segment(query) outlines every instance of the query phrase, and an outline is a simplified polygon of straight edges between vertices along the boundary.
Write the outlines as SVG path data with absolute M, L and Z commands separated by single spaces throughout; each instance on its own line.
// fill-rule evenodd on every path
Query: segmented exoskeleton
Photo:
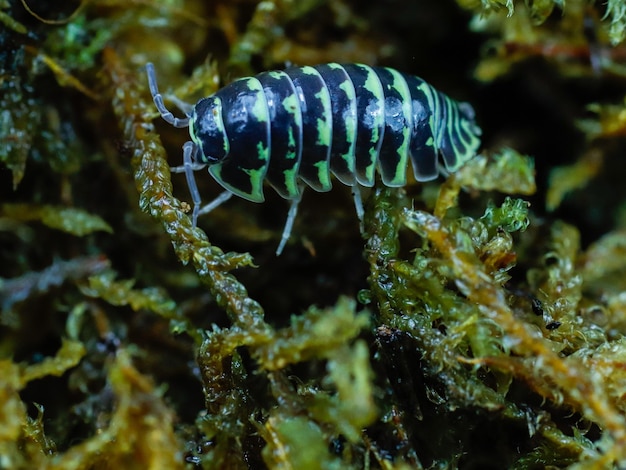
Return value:
M 199 214 L 208 212 L 234 194 L 254 202 L 264 202 L 263 184 L 265 180 L 284 198 L 292 201 L 277 255 L 281 253 L 290 234 L 304 186 L 308 185 L 318 192 L 329 191 L 332 185 L 331 174 L 344 184 L 352 187 L 359 219 L 363 212 L 358 185 L 373 187 L 377 170 L 384 184 L 391 187 L 405 186 L 409 157 L 417 181 L 433 180 L 442 170 L 439 155 L 447 171 L 453 172 L 475 155 L 480 143 L 480 129 L 475 123 L 471 105 L 454 101 L 416 76 L 406 75 L 390 68 L 369 67 L 365 65 L 329 63 L 315 66 L 292 67 L 282 71 L 272 71 L 237 80 L 189 107 L 186 118 L 176 118 L 165 106 L 157 88 L 154 67 L 147 63 L 148 82 L 155 104 L 163 119 L 175 127 L 189 127 L 191 140 L 183 146 L 183 166 L 194 203 L 193 222 L 195 226 Z M 202 209 L 193 171 L 204 167 L 227 190 Z

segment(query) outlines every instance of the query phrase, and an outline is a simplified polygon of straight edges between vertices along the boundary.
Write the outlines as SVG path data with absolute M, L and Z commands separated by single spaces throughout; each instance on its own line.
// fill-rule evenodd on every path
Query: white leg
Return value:
M 188 167 L 184 165 L 180 165 L 182 166 L 170 167 L 170 172 L 175 173 L 186 173 Z M 208 164 L 199 163 L 195 163 L 195 162 L 190 164 L 192 171 L 198 171 L 204 169 L 207 165 Z
M 184 172 L 190 192 L 193 203 L 192 223 L 194 228 L 196 228 L 198 216 L 208 213 L 227 200 L 232 196 L 231 192 L 227 190 L 222 193 L 207 205 L 200 207 L 201 203 L 201 197 L 195 180 L 194 171 L 204 168 L 207 164 L 202 164 L 196 163 L 195 158 L 199 148 L 193 142 L 189 141 L 183 145 L 183 166 L 171 168 L 172 172 Z
M 225 190 L 208 204 L 202 207 L 199 211 L 198 215 L 203 215 L 208 213 L 232 197 L 233 193 L 227 190 Z
M 276 251 L 276 256 L 280 256 L 290 236 L 297 213 L 298 206 L 300 202 L 302 195 L 302 188 L 301 188 L 299 196 L 291 201 L 291 204 L 283 231 L 280 243 Z
M 194 174 L 195 155 L 198 149 L 198 147 L 193 142 L 189 141 L 183 145 L 183 168 L 193 203 L 192 223 L 194 228 L 196 227 L 200 208 L 201 200 L 200 194 L 196 182 Z
M 364 212 L 361 194 L 358 184 L 354 184 L 351 188 L 352 193 L 354 201 L 356 212 L 359 220 L 360 230 L 362 234 L 364 231 L 364 224 L 363 222 Z

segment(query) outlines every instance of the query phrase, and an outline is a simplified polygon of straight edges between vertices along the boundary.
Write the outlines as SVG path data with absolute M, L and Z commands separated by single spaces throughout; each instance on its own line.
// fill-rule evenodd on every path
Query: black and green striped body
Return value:
M 415 178 L 419 181 L 433 180 L 439 173 L 439 154 L 447 171 L 454 171 L 475 155 L 479 145 L 480 130 L 475 123 L 473 111 L 469 104 L 455 102 L 417 77 L 405 75 L 390 68 L 375 68 L 357 64 L 341 64 L 330 63 L 316 66 L 294 67 L 283 71 L 265 72 L 254 77 L 242 78 L 197 103 L 189 121 L 191 138 L 200 150 L 199 162 L 209 164 L 209 171 L 220 184 L 236 195 L 255 202 L 263 202 L 263 183 L 266 179 L 283 198 L 299 199 L 302 181 L 317 191 L 331 190 L 331 174 L 346 185 L 373 186 L 377 170 L 384 184 L 393 187 L 405 186 L 408 162 L 411 158 Z

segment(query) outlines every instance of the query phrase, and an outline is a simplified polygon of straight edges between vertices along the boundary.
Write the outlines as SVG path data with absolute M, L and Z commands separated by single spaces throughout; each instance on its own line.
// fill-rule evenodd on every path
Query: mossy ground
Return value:
M 624 8 L 621 2 L 476 0 L 268 1 L 126 1 L 56 2 L 0 0 L 0 469 L 154 468 L 616 468 L 626 465 L 625 362 L 626 349 L 624 132 Z M 144 65 L 154 61 L 162 91 L 192 103 L 236 77 L 292 63 L 355 62 L 389 66 L 420 76 L 456 99 L 471 102 L 484 133 L 482 153 L 449 178 L 394 190 L 378 185 L 367 194 L 363 237 L 347 189 L 339 184 L 328 194 L 305 193 L 291 240 L 280 258 L 273 256 L 289 205 L 268 189 L 264 205 L 232 199 L 192 227 L 185 179 L 169 170 L 179 164 L 186 131 L 167 126 L 157 115 L 148 93 Z M 196 176 L 205 202 L 220 192 L 217 184 L 201 172 Z

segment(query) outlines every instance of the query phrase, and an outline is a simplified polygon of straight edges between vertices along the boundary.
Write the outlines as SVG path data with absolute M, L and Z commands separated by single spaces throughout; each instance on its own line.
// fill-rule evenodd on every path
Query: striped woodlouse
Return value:
M 198 214 L 209 212 L 234 194 L 253 202 L 264 202 L 263 184 L 265 180 L 284 198 L 292 202 L 276 255 L 281 253 L 290 235 L 305 183 L 319 193 L 331 190 L 331 173 L 343 184 L 351 186 L 359 219 L 363 216 L 359 186 L 374 186 L 376 170 L 387 187 L 405 186 L 408 162 L 410 157 L 416 181 L 433 180 L 444 169 L 453 172 L 475 155 L 480 143 L 480 128 L 475 124 L 472 105 L 454 101 L 416 76 L 406 75 L 393 69 L 354 64 L 331 63 L 314 66 L 292 67 L 282 71 L 272 71 L 236 80 L 193 105 L 177 103 L 186 114 L 186 118 L 176 118 L 165 106 L 157 87 L 154 66 L 149 62 L 146 67 L 150 90 L 156 107 L 164 120 L 175 127 L 189 127 L 191 139 L 183 145 L 183 166 L 173 170 L 185 172 L 193 202 L 193 223 L 195 227 Z M 216 181 L 227 190 L 201 210 L 201 200 L 193 172 L 206 166 Z

